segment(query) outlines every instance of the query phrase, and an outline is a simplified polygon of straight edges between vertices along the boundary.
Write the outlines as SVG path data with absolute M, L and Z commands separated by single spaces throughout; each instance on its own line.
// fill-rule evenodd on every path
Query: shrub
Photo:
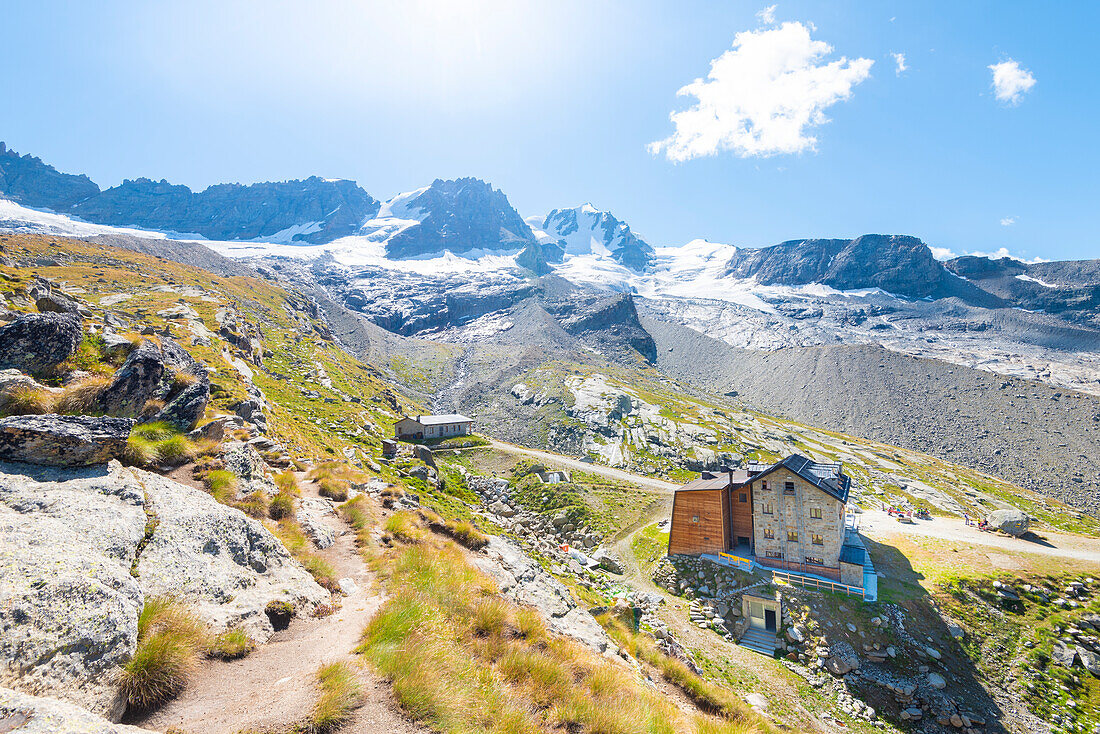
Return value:
M 336 662 L 322 666 L 317 673 L 317 680 L 320 690 L 320 695 L 313 708 L 311 720 L 314 731 L 323 733 L 333 731 L 351 721 L 353 711 L 360 705 L 362 688 L 352 667 L 347 662 Z
M 39 415 L 53 412 L 55 408 L 55 396 L 47 390 L 31 385 L 18 385 L 0 397 L 3 407 L 2 416 Z
M 200 652 L 209 648 L 208 635 L 205 625 L 179 602 L 170 597 L 154 597 L 147 600 L 138 620 L 138 643 L 133 658 L 123 666 L 118 679 L 121 690 L 129 705 L 137 709 L 148 709 L 161 703 L 181 691 L 196 668 Z
M 272 497 L 268 510 L 269 516 L 273 519 L 278 520 L 293 517 L 295 512 L 292 496 L 284 491 Z
M 111 378 L 107 376 L 95 376 L 65 388 L 57 404 L 57 413 L 69 415 L 82 415 L 98 412 L 99 400 L 104 390 L 111 383 Z
M 211 657 L 227 660 L 239 659 L 248 655 L 254 650 L 255 645 L 243 630 L 232 629 L 215 636 L 210 646 L 208 653 Z

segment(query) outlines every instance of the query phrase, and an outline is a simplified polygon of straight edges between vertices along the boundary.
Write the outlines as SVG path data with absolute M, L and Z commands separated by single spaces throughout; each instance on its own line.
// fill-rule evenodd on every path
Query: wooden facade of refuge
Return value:
M 708 473 L 675 491 L 668 551 L 670 555 L 726 554 L 774 571 L 807 574 L 853 587 L 864 587 L 864 550 L 846 529 L 846 508 L 851 482 L 840 464 L 818 464 L 796 454 L 773 464 L 750 463 L 744 468 L 713 475 Z
M 460 414 L 442 414 L 440 415 L 418 415 L 414 417 L 404 416 L 394 424 L 394 438 L 401 440 L 430 440 L 471 434 L 473 419 Z

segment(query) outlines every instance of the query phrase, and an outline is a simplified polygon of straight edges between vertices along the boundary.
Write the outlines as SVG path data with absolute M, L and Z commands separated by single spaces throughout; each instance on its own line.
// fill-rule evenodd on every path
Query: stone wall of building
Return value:
M 805 563 L 807 557 L 821 559 L 826 567 L 837 568 L 844 535 L 844 504 L 789 470 L 780 469 L 752 482 L 755 555 L 767 562 L 769 551 L 781 553 L 784 561 Z M 784 490 L 787 482 L 794 482 L 794 494 L 786 494 Z M 797 542 L 788 542 L 788 531 L 799 533 Z M 822 545 L 813 544 L 813 534 L 821 535 Z M 820 512 L 821 518 L 812 517 L 815 510 Z M 773 538 L 765 537 L 770 528 Z

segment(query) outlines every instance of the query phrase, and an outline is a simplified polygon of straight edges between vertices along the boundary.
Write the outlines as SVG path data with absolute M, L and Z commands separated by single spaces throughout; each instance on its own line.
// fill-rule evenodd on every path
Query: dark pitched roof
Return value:
M 851 483 L 851 479 L 841 471 L 841 464 L 837 463 L 823 464 L 815 463 L 803 456 L 797 454 L 793 454 L 751 476 L 753 481 L 761 478 L 782 467 L 788 469 L 816 487 L 842 502 L 847 502 Z
M 724 475 L 710 479 L 697 479 L 682 486 L 677 491 L 712 490 L 716 490 L 723 489 L 730 486 L 730 482 L 728 476 Z

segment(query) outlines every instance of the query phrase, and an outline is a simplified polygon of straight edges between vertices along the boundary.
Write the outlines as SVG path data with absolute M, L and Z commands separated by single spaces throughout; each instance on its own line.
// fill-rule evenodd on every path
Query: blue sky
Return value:
M 6 29 L 0 51 L 0 140 L 71 172 L 85 172 L 103 187 L 141 175 L 201 188 L 216 182 L 274 180 L 316 175 L 351 178 L 382 200 L 440 177 L 478 176 L 502 188 L 523 216 L 589 201 L 618 215 L 656 246 L 698 238 L 756 247 L 803 236 L 846 237 L 869 232 L 912 234 L 955 253 L 1004 249 L 1022 257 L 1100 258 L 1097 234 L 1100 96 L 1094 46 L 1100 3 L 948 2 L 777 2 L 770 15 L 764 2 L 515 2 L 293 3 L 267 2 L 6 2 L 1 9 Z M 996 99 L 990 65 L 1013 61 L 1034 82 L 1013 101 Z M 680 133 L 703 141 L 701 153 L 683 161 L 669 158 L 677 128 L 668 116 L 700 103 L 701 111 Z M 729 50 L 739 40 L 727 73 L 705 87 L 706 101 L 676 95 Z M 803 70 L 769 85 L 767 64 L 805 52 L 804 41 L 832 47 L 802 60 Z M 819 124 L 772 129 L 766 112 L 793 105 Z M 728 129 L 747 113 L 754 123 L 747 136 Z M 726 140 L 725 149 L 707 150 L 707 139 Z M 905 54 L 906 70 L 898 74 L 894 53 Z

